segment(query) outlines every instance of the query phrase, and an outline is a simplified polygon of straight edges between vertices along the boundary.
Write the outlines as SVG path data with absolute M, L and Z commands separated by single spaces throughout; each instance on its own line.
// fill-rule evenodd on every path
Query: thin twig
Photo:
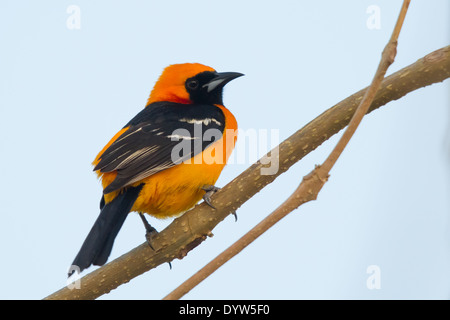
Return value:
M 320 168 L 317 168 L 318 174 L 322 177 L 327 177 L 331 169 L 334 165 L 353 135 L 373 101 L 389 66 L 393 63 L 396 55 L 398 38 L 411 0 L 404 0 L 400 13 L 390 39 L 383 51 L 381 60 L 371 84 L 353 117 L 334 149 Z
M 383 52 L 382 57 L 372 82 L 350 122 L 342 137 L 338 142 L 336 146 L 322 165 L 317 167 L 309 174 L 303 178 L 302 182 L 292 195 L 279 207 L 256 226 L 195 274 L 162 299 L 169 300 L 179 299 L 219 268 L 225 263 L 240 252 L 253 241 L 288 214 L 304 203 L 316 199 L 320 191 L 327 180 L 330 171 L 343 151 L 358 127 L 362 119 L 369 109 L 383 80 L 387 70 L 394 61 L 396 55 L 397 41 L 406 15 L 410 0 L 404 0 L 397 22 L 390 39 Z

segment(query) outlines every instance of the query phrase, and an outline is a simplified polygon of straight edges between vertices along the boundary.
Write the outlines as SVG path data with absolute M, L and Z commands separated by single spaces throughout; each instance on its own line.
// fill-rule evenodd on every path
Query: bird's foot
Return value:
M 147 242 L 151 249 L 155 251 L 154 247 L 153 246 L 153 240 L 156 235 L 158 235 L 158 231 L 153 227 L 152 227 L 146 219 L 143 213 L 139 212 L 139 216 L 140 216 L 143 223 L 145 227 L 146 231 L 145 237 L 146 237 Z M 172 266 L 170 261 L 168 262 L 170 269 L 172 269 Z
M 214 209 L 216 209 L 215 206 L 212 205 L 211 200 L 211 196 L 215 193 L 221 189 L 212 185 L 204 185 L 201 189 L 205 191 L 205 195 L 204 193 L 203 198 L 204 202 Z M 231 212 L 235 218 L 235 221 L 237 221 L 237 215 L 236 211 Z
M 158 231 L 153 227 L 149 224 L 145 217 L 143 213 L 139 212 L 139 215 L 145 227 L 146 231 L 145 237 L 146 237 L 147 242 L 149 245 L 151 249 L 155 250 L 153 246 L 153 241 L 154 237 L 158 234 Z

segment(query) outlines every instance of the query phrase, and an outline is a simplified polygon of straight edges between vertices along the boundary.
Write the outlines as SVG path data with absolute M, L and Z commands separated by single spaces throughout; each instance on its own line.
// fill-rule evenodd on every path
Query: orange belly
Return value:
M 178 215 L 183 213 L 193 207 L 196 203 L 200 201 L 205 192 L 202 188 L 205 185 L 214 185 L 216 182 L 225 164 L 187 164 L 183 163 L 181 164 L 153 175 L 143 180 L 144 186 L 131 211 L 145 212 L 158 218 L 164 218 Z

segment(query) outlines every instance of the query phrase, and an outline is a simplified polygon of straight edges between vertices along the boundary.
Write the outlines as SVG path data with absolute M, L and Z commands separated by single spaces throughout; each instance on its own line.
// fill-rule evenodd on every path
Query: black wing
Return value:
M 132 119 L 126 126 L 127 130 L 113 142 L 104 152 L 94 170 L 99 170 L 103 173 L 117 171 L 117 175 L 114 181 L 103 190 L 106 194 L 134 183 L 163 170 L 174 166 L 192 157 L 206 149 L 209 145 L 221 137 L 225 126 L 225 117 L 221 109 L 213 105 L 182 104 L 167 102 L 157 102 L 149 105 Z M 209 132 L 207 142 L 203 138 L 206 130 L 215 130 Z

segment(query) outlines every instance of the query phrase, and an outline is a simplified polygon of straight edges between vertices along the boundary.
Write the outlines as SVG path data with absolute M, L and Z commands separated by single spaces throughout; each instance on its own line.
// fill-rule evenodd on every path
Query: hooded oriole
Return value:
M 229 139 L 226 135 L 237 131 L 237 122 L 231 112 L 223 106 L 222 95 L 224 84 L 244 74 L 232 72 L 219 73 L 210 67 L 198 63 L 174 64 L 165 69 L 152 89 L 147 106 L 132 119 L 110 140 L 93 161 L 94 169 L 102 182 L 103 194 L 100 204 L 101 211 L 72 265 L 77 266 L 81 271 L 91 265 L 103 265 L 108 259 L 115 239 L 129 212 L 146 213 L 158 218 L 172 217 L 183 213 L 194 206 L 202 197 L 209 204 L 209 196 L 218 189 L 214 186 L 234 147 L 236 135 Z M 186 148 L 178 148 L 182 142 Z M 206 135 L 209 129 L 213 134 Z

